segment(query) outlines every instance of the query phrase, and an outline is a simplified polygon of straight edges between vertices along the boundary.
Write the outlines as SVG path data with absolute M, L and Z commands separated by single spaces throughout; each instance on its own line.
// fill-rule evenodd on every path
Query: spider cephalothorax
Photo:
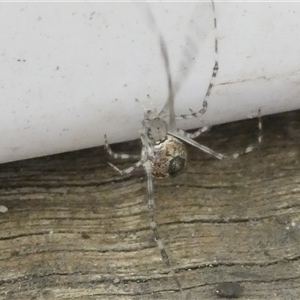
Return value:
M 151 144 L 158 144 L 166 140 L 167 138 L 167 134 L 168 128 L 167 124 L 164 120 L 157 117 L 156 118 L 143 120 L 142 124 L 144 129 L 145 135 Z

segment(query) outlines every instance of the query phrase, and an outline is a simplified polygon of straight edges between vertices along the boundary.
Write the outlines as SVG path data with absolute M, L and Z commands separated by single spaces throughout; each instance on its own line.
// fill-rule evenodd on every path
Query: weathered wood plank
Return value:
M 145 183 L 143 170 L 124 177 L 118 176 L 106 163 L 108 157 L 102 148 L 93 149 L 0 165 L 0 204 L 8 206 L 8 212 L 0 215 L 0 299 L 115 299 L 119 300 L 140 299 L 217 299 L 214 290 L 218 282 L 239 282 L 243 288 L 241 299 L 299 299 L 300 292 L 300 111 L 264 118 L 264 140 L 262 149 L 231 161 L 220 161 L 189 147 L 189 164 L 184 174 L 171 180 L 155 181 L 156 217 L 160 232 L 172 264 L 170 268 L 163 263 L 149 227 Z M 240 150 L 256 138 L 256 119 L 216 127 L 199 139 L 204 144 L 226 154 Z M 139 151 L 139 141 L 125 144 L 115 145 L 114 149 L 130 153 Z M 182 291 L 178 290 L 175 278 L 181 283 Z M 131 163 L 119 162 L 122 168 Z

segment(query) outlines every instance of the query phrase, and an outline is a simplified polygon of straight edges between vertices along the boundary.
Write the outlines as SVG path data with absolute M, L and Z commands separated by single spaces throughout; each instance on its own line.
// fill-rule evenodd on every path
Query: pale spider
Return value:
M 153 177 L 160 179 L 177 176 L 185 166 L 187 161 L 187 153 L 186 148 L 182 141 L 187 143 L 221 160 L 227 158 L 236 158 L 244 153 L 249 153 L 260 145 L 262 141 L 262 126 L 260 114 L 260 109 L 258 112 L 258 121 L 259 132 L 258 143 L 250 145 L 243 151 L 229 156 L 216 152 L 209 148 L 200 144 L 193 139 L 197 137 L 202 133 L 210 128 L 210 126 L 203 126 L 192 134 L 176 128 L 176 119 L 186 119 L 192 117 L 200 118 L 206 112 L 208 104 L 208 98 L 214 85 L 214 81 L 218 72 L 218 62 L 216 57 L 213 69 L 212 76 L 203 101 L 202 108 L 198 113 L 191 110 L 191 115 L 183 115 L 176 117 L 174 113 L 174 94 L 171 76 L 169 68 L 169 62 L 167 50 L 165 43 L 160 33 L 160 46 L 165 65 L 168 80 L 169 96 L 167 101 L 162 111 L 158 114 L 156 109 L 148 110 L 144 107 L 145 112 L 141 130 L 139 131 L 142 144 L 141 156 L 114 153 L 108 143 L 105 134 L 105 147 L 110 156 L 116 159 L 140 159 L 128 169 L 121 170 L 111 163 L 108 164 L 122 175 L 129 174 L 137 168 L 143 166 L 146 172 L 147 177 L 148 203 L 150 226 L 162 257 L 166 265 L 170 266 L 169 258 L 161 240 L 159 236 L 158 227 L 154 219 L 154 208 Z M 215 47 L 215 56 L 217 57 L 218 49 L 218 42 L 216 36 L 217 24 L 215 16 L 214 23 L 215 37 L 214 41 Z M 214 5 L 212 1 L 213 12 L 214 10 Z

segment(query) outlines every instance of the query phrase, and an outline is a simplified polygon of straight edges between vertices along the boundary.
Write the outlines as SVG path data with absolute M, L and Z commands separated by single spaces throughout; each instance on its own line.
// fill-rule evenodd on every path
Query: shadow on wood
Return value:
M 177 178 L 163 181 L 155 181 L 156 220 L 159 225 L 160 234 L 171 260 L 171 268 L 164 265 L 149 226 L 146 195 L 145 176 L 143 169 L 122 178 L 107 165 L 108 156 L 103 147 L 53 156 L 0 165 L 0 204 L 7 206 L 9 211 L 0 215 L 0 299 L 114 299 L 118 300 L 139 299 L 216 299 L 215 290 L 219 282 L 238 282 L 242 287 L 241 299 L 298 299 L 300 293 L 300 111 L 297 111 L 263 118 L 264 138 L 262 149 L 241 157 L 236 160 L 221 161 L 189 147 L 189 160 L 186 172 Z M 256 139 L 257 130 L 256 119 L 213 127 L 210 132 L 200 137 L 199 141 L 217 151 L 227 154 L 240 150 Z M 125 144 L 113 145 L 114 150 L 129 153 L 139 153 L 139 141 Z M 130 162 L 116 162 L 121 167 L 130 166 Z M 182 292 L 177 288 L 176 279 L 182 285 Z

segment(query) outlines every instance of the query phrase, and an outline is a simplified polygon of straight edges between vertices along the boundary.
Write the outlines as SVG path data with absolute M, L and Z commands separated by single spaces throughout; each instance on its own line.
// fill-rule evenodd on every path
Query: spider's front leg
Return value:
M 176 129 L 177 131 L 180 135 L 185 137 L 189 139 L 194 139 L 201 135 L 204 132 L 210 129 L 212 127 L 208 125 L 204 125 L 206 126 L 201 127 L 197 130 L 191 133 L 189 133 L 185 131 L 178 129 Z M 203 120 L 199 118 L 203 115 L 200 115 L 192 110 L 190 108 L 191 116 L 196 118 L 203 122 Z
M 140 159 L 140 156 L 138 155 L 133 155 L 122 153 L 117 153 L 113 152 L 109 144 L 108 143 L 106 133 L 104 136 L 105 142 L 104 146 L 109 155 L 113 157 L 115 159 Z
M 177 116 L 176 119 L 187 119 L 195 117 L 200 117 L 204 115 L 207 110 L 208 106 L 208 100 L 215 83 L 216 78 L 219 70 L 218 55 L 218 49 L 217 28 L 217 22 L 215 14 L 215 9 L 213 1 L 212 2 L 212 6 L 214 14 L 214 42 L 215 58 L 215 62 L 213 66 L 211 78 L 204 98 L 202 103 L 202 107 L 198 112 L 194 112 L 190 110 L 192 114 L 186 115 Z
M 208 106 L 208 99 L 210 95 L 212 89 L 214 85 L 215 81 L 219 68 L 218 62 L 216 58 L 212 73 L 212 76 L 208 87 L 203 101 L 202 103 L 202 107 L 199 112 L 195 112 L 190 109 L 191 114 L 176 116 L 176 119 L 187 119 L 194 118 L 194 117 L 198 118 L 203 116 L 207 110 Z M 217 53 L 217 40 L 215 38 L 216 51 L 216 55 Z

